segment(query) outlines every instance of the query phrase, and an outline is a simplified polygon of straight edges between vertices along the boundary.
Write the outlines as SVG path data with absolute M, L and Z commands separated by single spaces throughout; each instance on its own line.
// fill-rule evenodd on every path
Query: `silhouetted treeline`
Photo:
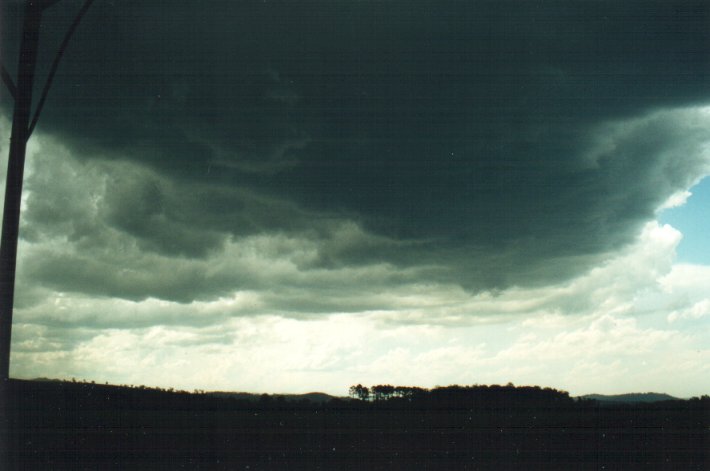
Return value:
M 249 399 L 205 393 L 72 382 L 11 380 L 10 390 L 12 409 L 11 457 L 18 470 L 163 470 L 186 469 L 209 470 L 400 470 L 489 470 L 619 470 L 678 469 L 699 471 L 709 469 L 710 397 L 632 405 L 603 405 L 595 401 L 571 399 L 567 393 L 547 388 L 503 386 L 452 386 L 430 389 L 381 385 L 368 388 L 368 400 L 336 398 L 326 402 L 291 400 L 279 395 L 262 395 Z
M 176 389 L 141 386 L 100 384 L 87 382 L 44 380 L 10 380 L 10 390 L 18 407 L 29 406 L 30 401 L 36 410 L 48 409 L 67 410 L 113 410 L 117 409 L 136 410 L 212 410 L 278 408 L 284 407 L 293 408 L 307 408 L 312 406 L 311 401 L 307 399 L 289 400 L 284 395 L 217 393 L 195 390 L 191 392 Z M 333 406 L 338 404 L 337 398 L 333 398 Z
M 407 386 L 377 385 L 370 387 L 359 385 L 350 386 L 349 393 L 350 397 L 364 401 L 415 404 L 421 406 L 453 408 L 496 408 L 569 406 L 575 403 L 568 392 L 534 386 L 517 387 L 511 384 L 505 386 L 493 385 L 482 385 L 464 386 L 454 385 L 429 389 Z

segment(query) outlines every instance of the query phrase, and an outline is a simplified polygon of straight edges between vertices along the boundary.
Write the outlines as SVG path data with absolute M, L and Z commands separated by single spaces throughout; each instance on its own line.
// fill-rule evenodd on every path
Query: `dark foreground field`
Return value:
M 508 390 L 503 400 L 482 402 L 463 395 L 421 399 L 392 399 L 375 403 L 341 400 L 321 404 L 283 401 L 270 398 L 255 402 L 203 395 L 87 384 L 12 380 L 10 387 L 11 418 L 10 449 L 13 468 L 23 470 L 281 470 L 466 469 L 525 470 L 710 470 L 710 402 L 708 398 L 643 405 L 601 406 L 595 403 L 568 400 L 541 402 L 517 400 L 514 391 Z

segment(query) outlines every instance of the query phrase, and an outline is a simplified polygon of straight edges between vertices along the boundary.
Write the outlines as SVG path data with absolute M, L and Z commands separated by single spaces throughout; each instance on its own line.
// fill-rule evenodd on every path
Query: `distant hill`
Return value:
M 266 394 L 242 392 L 222 391 L 210 391 L 202 393 L 207 397 L 237 399 L 254 402 L 267 400 L 272 401 L 284 400 L 288 402 L 308 402 L 316 404 L 327 403 L 334 399 L 350 399 L 330 395 L 325 393 L 317 392 L 313 392 L 301 394 Z M 40 377 L 29 380 L 16 380 L 19 381 L 28 381 L 38 383 L 54 383 L 71 384 L 69 381 L 44 377 Z M 135 386 L 126 386 L 110 385 L 106 384 L 107 387 L 117 389 L 126 389 L 135 388 Z M 140 386 L 139 389 L 156 390 L 160 390 L 160 388 L 153 388 Z M 89 384 L 81 381 L 76 384 Z M 171 388 L 169 392 L 174 392 Z M 184 391 L 174 391 L 177 392 L 186 392 Z
M 582 399 L 589 399 L 607 403 L 648 403 L 680 400 L 680 399 L 664 393 L 655 393 L 650 392 L 646 393 L 632 393 L 616 395 L 588 394 L 590 395 L 579 396 Z
M 307 401 L 313 403 L 327 403 L 334 399 L 342 399 L 323 393 L 315 392 L 300 394 L 260 394 L 240 392 L 207 392 L 206 395 L 209 396 L 223 398 L 231 398 L 240 400 L 255 401 L 262 401 L 266 398 L 277 401 L 282 399 L 288 402 L 300 402 Z

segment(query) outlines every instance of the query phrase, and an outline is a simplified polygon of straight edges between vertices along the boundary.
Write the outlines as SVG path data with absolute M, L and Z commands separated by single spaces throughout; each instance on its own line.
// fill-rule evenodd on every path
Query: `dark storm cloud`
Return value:
M 127 159 L 152 169 L 160 179 L 138 174 L 108 183 L 98 214 L 108 226 L 136 237 L 142 250 L 174 257 L 205 258 L 222 250 L 230 238 L 269 233 L 291 233 L 317 243 L 317 256 L 297 263 L 302 271 L 384 262 L 400 266 L 431 266 L 429 274 L 477 290 L 553 281 L 575 275 L 603 256 L 630 242 L 662 202 L 674 192 L 686 188 L 707 170 L 702 149 L 710 134 L 696 114 L 668 110 L 710 103 L 708 2 L 638 1 L 395 2 L 385 1 L 223 1 L 177 2 L 99 1 L 87 15 L 61 67 L 40 127 L 65 141 L 80 159 Z M 187 276 L 154 288 L 153 296 L 185 301 L 229 289 L 226 280 L 213 290 Z M 55 44 L 75 10 L 69 0 L 47 12 L 43 44 Z M 92 264 L 47 257 L 45 274 L 56 281 L 64 266 L 73 268 L 78 290 L 96 275 L 78 276 Z M 145 281 L 134 281 L 116 296 L 145 297 Z M 343 220 L 353 221 L 355 238 L 335 234 Z M 12 10 L 4 16 L 5 32 L 14 26 Z M 13 52 L 12 40 L 4 42 L 5 58 Z

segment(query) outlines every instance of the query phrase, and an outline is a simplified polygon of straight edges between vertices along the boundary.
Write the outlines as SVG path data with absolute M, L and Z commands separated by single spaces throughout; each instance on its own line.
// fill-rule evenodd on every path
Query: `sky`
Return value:
M 23 199 L 10 375 L 20 378 L 46 377 L 178 388 L 283 393 L 321 391 L 344 396 L 351 384 L 443 385 L 454 384 L 513 384 L 548 386 L 578 394 L 657 391 L 687 397 L 710 393 L 710 248 L 706 215 L 710 200 L 710 116 L 710 5 L 703 1 L 477 1 L 429 0 L 187 1 L 96 0 L 67 49 L 28 151 Z M 65 0 L 45 12 L 38 69 L 40 87 L 61 38 L 82 2 Z M 2 62 L 15 71 L 20 2 L 2 2 Z M 7 158 L 12 100 L 3 89 L 0 104 L 0 155 Z

